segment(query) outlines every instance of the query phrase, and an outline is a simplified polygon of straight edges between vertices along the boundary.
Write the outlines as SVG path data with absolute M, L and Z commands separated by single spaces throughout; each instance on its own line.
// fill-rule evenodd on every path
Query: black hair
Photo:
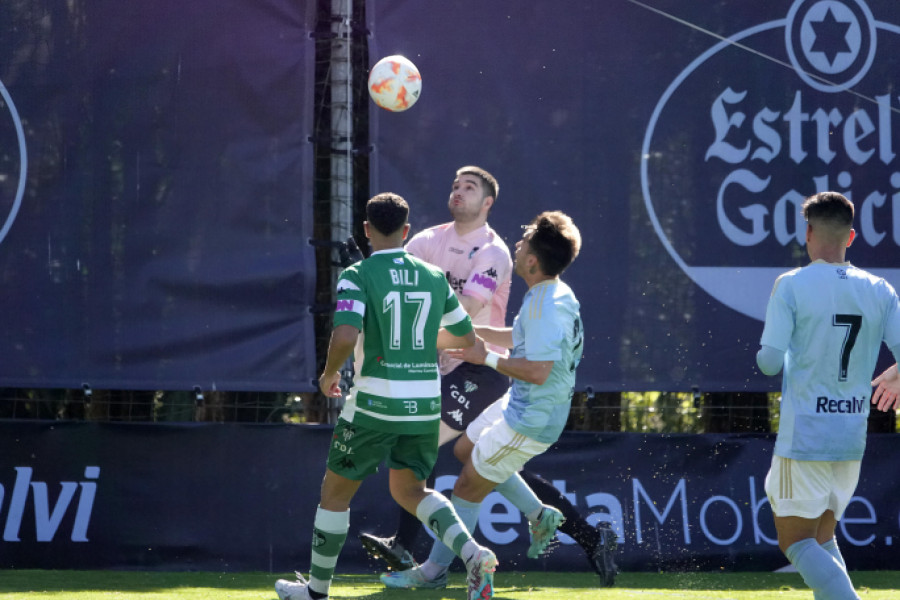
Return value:
M 818 193 L 806 199 L 802 206 L 803 217 L 808 221 L 819 220 L 838 227 L 852 227 L 854 216 L 854 207 L 851 201 L 841 194 L 836 192 L 827 191 Z
M 407 202 L 399 195 L 387 192 L 379 194 L 371 198 L 366 205 L 366 218 L 370 226 L 374 227 L 382 235 L 389 236 L 405 225 L 408 221 L 409 209 Z

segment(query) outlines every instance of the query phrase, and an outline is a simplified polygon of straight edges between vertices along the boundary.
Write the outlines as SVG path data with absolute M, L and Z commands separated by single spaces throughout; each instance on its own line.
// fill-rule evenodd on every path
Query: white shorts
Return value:
M 472 455 L 472 464 L 479 475 L 491 481 L 502 483 L 522 468 L 528 460 L 546 451 L 551 445 L 536 441 L 516 432 L 506 423 L 502 413 L 508 401 L 508 395 L 504 395 L 481 413 L 466 429 L 466 435 L 474 444 Z
M 840 520 L 856 489 L 860 473 L 861 461 L 805 461 L 786 458 L 775 455 L 770 470 L 766 477 L 765 490 L 775 515 L 779 517 L 793 516 L 810 519 L 818 518 L 827 510 L 833 511 L 836 519 Z

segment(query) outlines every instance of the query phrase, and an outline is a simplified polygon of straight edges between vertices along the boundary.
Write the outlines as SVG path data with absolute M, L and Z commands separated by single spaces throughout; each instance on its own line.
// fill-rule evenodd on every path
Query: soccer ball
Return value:
M 368 87 L 371 98 L 380 107 L 393 112 L 405 111 L 414 105 L 418 99 L 421 91 L 421 76 L 416 66 L 408 59 L 398 54 L 380 59 L 371 69 L 368 80 Z

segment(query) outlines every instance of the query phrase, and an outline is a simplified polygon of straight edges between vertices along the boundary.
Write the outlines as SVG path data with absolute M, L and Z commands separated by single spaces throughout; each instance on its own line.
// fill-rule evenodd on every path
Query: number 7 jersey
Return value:
M 361 331 L 354 354 L 355 377 L 341 416 L 347 421 L 385 432 L 414 434 L 436 431 L 440 420 L 440 376 L 438 371 L 436 346 L 438 331 L 443 326 L 452 334 L 462 336 L 472 330 L 471 321 L 447 282 L 442 271 L 398 248 L 373 253 L 370 257 L 343 270 L 338 282 L 334 325 L 351 325 Z
M 782 274 L 776 282 L 768 305 L 761 343 L 785 352 L 780 422 L 775 448 L 775 455 L 793 459 L 825 461 L 860 460 L 864 452 L 871 392 L 871 382 L 882 340 L 897 354 L 900 350 L 900 309 L 896 292 L 886 281 L 847 263 L 838 264 L 816 261 L 807 266 Z

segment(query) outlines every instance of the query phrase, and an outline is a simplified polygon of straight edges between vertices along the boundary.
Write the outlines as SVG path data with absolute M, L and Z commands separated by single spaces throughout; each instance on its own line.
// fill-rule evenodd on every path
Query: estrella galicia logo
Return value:
M 661 95 L 649 120 L 641 151 L 641 186 L 651 224 L 672 259 L 700 287 L 729 308 L 763 321 L 768 298 L 778 274 L 807 262 L 805 243 L 806 225 L 801 208 L 806 197 L 826 189 L 841 192 L 855 203 L 857 234 L 849 258 L 898 287 L 900 280 L 896 259 L 900 245 L 900 100 L 895 81 L 900 65 L 900 24 L 877 20 L 864 0 L 793 0 L 783 18 L 756 24 L 716 42 L 683 69 Z
M 22 202 L 27 176 L 27 151 L 23 126 L 11 96 L 4 84 L 0 81 L 0 243 L 2 243 L 14 222 Z

